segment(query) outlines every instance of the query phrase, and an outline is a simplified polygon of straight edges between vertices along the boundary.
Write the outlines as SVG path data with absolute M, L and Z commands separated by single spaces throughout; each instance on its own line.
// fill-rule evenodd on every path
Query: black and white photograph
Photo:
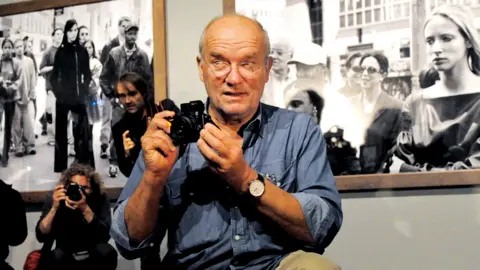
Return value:
M 236 12 L 258 20 L 269 34 L 271 44 L 272 70 L 262 98 L 263 103 L 310 114 L 320 126 L 326 141 L 328 158 L 334 175 L 381 174 L 412 172 L 439 172 L 480 168 L 480 129 L 479 125 L 480 91 L 476 86 L 480 84 L 480 1 L 460 0 L 343 0 L 327 5 L 318 0 L 253 1 L 249 0 L 235 0 Z
M 0 18 L 0 42 L 1 46 L 0 77 L 0 177 L 20 191 L 48 190 L 57 182 L 61 174 L 73 163 L 89 165 L 99 173 L 108 187 L 123 187 L 133 166 L 128 159 L 123 142 L 129 134 L 115 134 L 113 127 L 127 114 L 133 113 L 149 100 L 153 100 L 153 37 L 152 0 L 114 0 L 89 4 L 63 7 L 7 16 Z M 135 89 L 141 96 L 133 101 L 125 98 L 132 91 L 123 89 L 127 94 L 117 92 L 119 81 L 134 88 L 139 81 L 144 89 Z M 121 147 L 121 156 L 117 155 L 117 147 Z

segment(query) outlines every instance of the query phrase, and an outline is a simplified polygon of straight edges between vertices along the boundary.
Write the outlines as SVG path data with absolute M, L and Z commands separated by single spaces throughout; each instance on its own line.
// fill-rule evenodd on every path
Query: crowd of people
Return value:
M 149 99 L 153 99 L 153 87 L 152 64 L 146 52 L 137 45 L 139 26 L 133 23 L 129 17 L 122 17 L 118 22 L 118 35 L 102 47 L 99 57 L 94 41 L 90 39 L 88 26 L 79 25 L 75 19 L 68 20 L 63 28 L 54 29 L 52 36 L 52 44 L 44 53 L 38 67 L 32 52 L 32 40 L 28 37 L 12 41 L 9 37 L 2 41 L 2 53 L 0 82 L 2 90 L 0 106 L 0 120 L 4 117 L 3 127 L 4 143 L 1 159 L 3 168 L 7 166 L 11 151 L 17 157 L 36 154 L 35 139 L 34 123 L 36 118 L 37 96 L 36 89 L 38 75 L 45 78 L 46 109 L 40 120 L 42 125 L 41 136 L 48 136 L 47 145 L 54 147 L 53 172 L 61 172 L 67 168 L 69 156 L 74 158 L 74 162 L 78 162 L 88 164 L 95 168 L 92 132 L 93 124 L 101 122 L 100 147 L 100 158 L 109 160 L 110 166 L 108 172 L 111 177 L 116 177 L 119 171 L 117 158 L 113 140 L 112 125 L 123 116 L 124 110 L 115 94 L 116 83 L 122 74 L 129 72 L 138 73 L 146 82 Z
M 116 269 L 118 253 L 127 259 L 141 258 L 143 269 L 307 269 L 341 269 L 338 265 L 322 255 L 342 227 L 343 215 L 340 197 L 333 174 L 462 169 L 477 167 L 479 92 L 475 87 L 480 81 L 480 36 L 475 30 L 471 14 L 463 6 L 449 5 L 437 8 L 425 23 L 424 31 L 431 68 L 421 74 L 422 91 L 412 92 L 404 101 L 387 94 L 381 86 L 389 70 L 389 60 L 381 53 L 354 54 L 347 59 L 346 85 L 341 89 L 334 89 L 329 85 L 324 55 L 311 54 L 320 47 L 312 43 L 293 53 L 289 61 L 295 65 L 296 78 L 281 77 L 289 72 L 276 68 L 273 59 L 283 54 L 270 45 L 268 34 L 259 22 L 240 15 L 226 15 L 213 19 L 205 28 L 200 39 L 197 63 L 200 77 L 208 95 L 206 110 L 211 120 L 198 131 L 198 140 L 191 143 L 176 143 L 171 137 L 176 117 L 183 112 L 168 98 L 157 105 L 150 99 L 151 84 L 144 68 L 136 69 L 145 63 L 139 55 L 129 71 L 101 72 L 98 80 L 106 99 L 116 98 L 125 112 L 112 126 L 113 146 L 121 172 L 129 177 L 111 214 L 109 200 L 104 191 L 102 181 L 91 164 L 92 154 L 81 147 L 91 138 L 86 107 L 77 98 L 88 96 L 93 74 L 91 67 L 98 66 L 98 62 L 89 61 L 88 41 L 80 45 L 75 21 L 67 21 L 63 44 L 55 56 L 51 76 L 52 90 L 57 100 L 56 109 L 64 110 L 62 124 L 56 124 L 57 145 L 61 133 L 63 145 L 56 155 L 66 155 L 68 111 L 84 118 L 72 121 L 81 135 L 74 135 L 78 161 L 68 167 L 60 162 L 56 168 L 63 171 L 58 184 L 45 200 L 42 214 L 35 229 L 37 240 L 45 245 L 40 262 L 48 269 L 72 269 L 77 266 L 98 269 Z M 1 199 L 9 198 L 9 215 L 19 224 L 5 223 L 0 231 L 9 235 L 2 238 L 2 257 L 8 256 L 8 246 L 19 245 L 27 237 L 23 204 L 18 192 L 0 182 Z M 136 51 L 126 45 L 112 50 L 103 67 L 129 66 L 127 61 Z M 168 232 L 168 253 L 161 261 L 158 247 Z M 126 25 L 126 44 L 132 44 L 128 32 L 139 27 Z M 21 60 L 9 61 L 11 70 L 19 64 Z M 281 89 L 280 96 L 265 96 L 264 91 L 277 94 Z M 110 237 L 115 241 L 116 249 L 107 243 Z M 354 133 L 361 133 L 361 141 L 355 141 Z M 268 104 L 280 101 L 285 108 Z M 77 69 L 66 71 L 68 65 L 77 65 Z M 363 132 L 348 130 L 354 125 Z M 345 102 L 348 107 L 338 107 L 339 102 Z

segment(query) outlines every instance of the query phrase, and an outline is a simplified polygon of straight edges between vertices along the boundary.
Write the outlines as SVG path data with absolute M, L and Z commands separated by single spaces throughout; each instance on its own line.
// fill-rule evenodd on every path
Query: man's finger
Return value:
M 150 122 L 148 126 L 147 132 L 153 132 L 157 130 L 162 130 L 168 133 L 170 133 L 170 129 L 171 123 L 167 120 L 163 118 L 153 118 Z
M 69 204 L 68 199 L 65 201 L 65 206 L 66 206 L 71 209 L 74 210 L 76 209 L 73 207 L 73 206 Z
M 204 129 L 200 132 L 200 136 L 203 140 L 207 144 L 221 155 L 223 155 L 225 152 L 226 145 L 219 139 L 212 134 L 213 133 L 206 129 Z
M 175 150 L 175 147 L 172 140 L 169 135 L 165 133 L 166 132 L 160 130 L 160 131 L 155 132 L 150 134 L 150 138 L 154 140 L 158 138 L 158 139 L 162 139 L 169 148 L 171 148 L 172 151 Z
M 202 155 L 209 161 L 219 166 L 221 166 L 223 160 L 201 137 L 197 142 L 197 146 Z
M 148 140 L 146 144 L 148 149 L 154 149 L 160 152 L 162 155 L 167 156 L 176 149 L 168 145 L 171 145 L 171 142 L 167 142 L 167 140 L 161 136 L 157 136 L 159 137 L 149 137 L 144 140 Z
M 174 113 L 176 112 L 166 110 L 156 113 L 152 119 L 152 120 L 157 119 L 163 119 L 172 117 L 176 114 Z
M 230 135 L 228 134 L 214 125 L 210 123 L 207 123 L 204 128 L 206 130 L 218 139 L 222 141 L 223 141 Z
M 123 139 L 126 139 L 128 134 L 129 134 L 129 130 L 125 131 L 122 135 Z

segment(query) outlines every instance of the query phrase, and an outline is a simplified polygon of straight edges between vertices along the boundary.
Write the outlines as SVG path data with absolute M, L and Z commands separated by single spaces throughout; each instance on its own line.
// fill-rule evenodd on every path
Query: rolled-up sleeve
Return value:
M 112 224 L 110 231 L 110 235 L 115 242 L 120 254 L 127 259 L 134 259 L 143 256 L 152 245 L 157 241 L 158 241 L 157 236 L 165 234 L 166 228 L 163 232 L 159 232 L 160 228 L 155 228 L 152 234 L 151 234 L 144 240 L 140 243 L 135 243 L 130 239 L 125 218 L 125 209 L 129 199 L 133 194 L 140 183 L 145 169 L 145 165 L 143 159 L 143 152 L 140 152 L 139 156 L 132 171 L 127 183 L 121 193 L 114 209 Z
M 320 128 L 310 119 L 306 127 L 305 135 L 300 153 L 297 158 L 297 190 L 293 195 L 299 202 L 302 208 L 308 228 L 314 241 L 313 245 L 306 247 L 321 252 L 330 244 L 340 229 L 343 219 L 343 213 L 341 207 L 341 201 L 330 166 L 327 159 L 326 144 Z

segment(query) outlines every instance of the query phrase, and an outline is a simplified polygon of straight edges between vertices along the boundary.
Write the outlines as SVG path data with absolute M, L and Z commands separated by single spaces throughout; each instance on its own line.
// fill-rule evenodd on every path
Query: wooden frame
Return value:
M 167 97 L 167 93 L 167 68 L 166 35 L 165 12 L 165 0 L 152 0 L 153 22 L 154 65 L 154 70 L 155 100 L 159 101 Z M 31 12 L 54 8 L 88 4 L 111 1 L 113 0 L 51 0 L 47 1 L 41 0 L 32 0 L 26 1 L 2 5 L 0 11 L 0 17 L 11 15 Z
M 468 187 L 480 185 L 480 170 L 464 170 L 460 171 L 431 172 L 413 173 L 383 174 L 354 175 L 344 176 L 337 176 L 336 179 L 337 188 L 342 192 L 368 191 L 377 190 L 407 189 L 430 188 L 463 187 Z M 223 10 L 224 14 L 230 14 L 235 13 L 235 0 L 223 0 Z M 416 44 L 412 44 L 414 47 Z
M 154 49 L 153 56 L 154 72 L 155 100 L 159 101 L 167 97 L 167 68 L 166 35 L 165 12 L 165 0 L 152 0 L 153 38 Z M 57 8 L 62 7 L 66 7 L 111 1 L 115 0 L 51 0 L 47 1 L 41 0 L 29 0 L 25 1 L 0 5 L 0 17 Z M 36 190 L 32 191 L 21 192 L 23 198 L 26 203 L 35 203 L 42 202 L 46 194 L 51 191 Z M 123 187 L 106 187 L 106 192 L 111 199 L 117 199 Z

